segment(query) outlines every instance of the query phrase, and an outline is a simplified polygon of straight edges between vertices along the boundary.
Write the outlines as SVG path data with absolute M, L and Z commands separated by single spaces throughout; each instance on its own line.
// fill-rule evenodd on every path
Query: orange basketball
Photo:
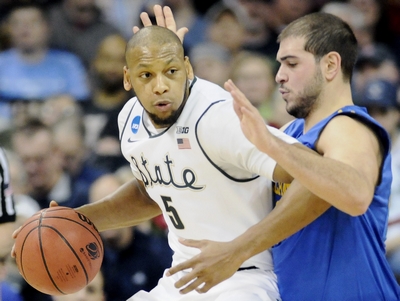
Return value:
M 96 275 L 99 271 L 102 263 L 104 252 L 103 243 L 95 226 L 87 217 L 70 208 L 59 206 L 39 211 L 25 222 L 15 241 L 16 263 L 21 274 L 28 283 L 39 291 L 51 295 L 61 295 L 74 293 L 85 287 Z

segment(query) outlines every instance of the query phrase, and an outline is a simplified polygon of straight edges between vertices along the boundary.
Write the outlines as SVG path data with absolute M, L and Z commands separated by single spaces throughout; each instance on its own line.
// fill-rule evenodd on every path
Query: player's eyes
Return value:
M 169 69 L 167 73 L 169 74 L 173 74 L 177 72 L 177 69 Z
M 145 79 L 150 77 L 152 75 L 150 73 L 146 72 L 147 73 L 142 73 L 140 76 L 140 77 Z

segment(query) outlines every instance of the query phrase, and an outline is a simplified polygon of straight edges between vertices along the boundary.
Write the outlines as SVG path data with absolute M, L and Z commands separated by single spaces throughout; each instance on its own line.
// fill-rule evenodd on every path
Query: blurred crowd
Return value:
M 139 15 L 143 10 L 152 15 L 153 4 L 169 5 L 173 11 L 178 27 L 188 26 L 189 32 L 184 39 L 184 48 L 191 61 L 196 76 L 221 85 L 230 77 L 257 108 L 270 126 L 281 127 L 293 118 L 286 111 L 275 81 L 277 44 L 275 40 L 286 24 L 308 13 L 322 11 L 339 16 L 351 26 L 359 42 L 359 56 L 352 81 L 353 96 L 356 104 L 366 107 L 372 116 L 386 128 L 392 139 L 393 180 L 387 239 L 388 258 L 400 283 L 400 107 L 400 2 L 395 0 L 222 0 L 216 1 L 168 0 L 0 0 L 0 145 L 7 150 L 19 224 L 54 200 L 63 206 L 75 207 L 98 200 L 131 179 L 129 164 L 121 155 L 116 117 L 126 101 L 135 95 L 123 89 L 124 52 L 134 25 L 141 25 Z M 77 294 L 52 298 L 36 291 L 21 278 L 11 259 L 0 261 L 0 265 L 7 265 L 7 272 L 0 273 L 0 280 L 16 292 L 13 300 L 32 301 L 99 301 L 123 301 L 141 289 L 148 290 L 155 286 L 163 271 L 170 265 L 171 252 L 166 239 L 166 229 L 163 217 L 158 217 L 137 227 L 102 232 L 106 249 L 102 271 L 92 284 Z

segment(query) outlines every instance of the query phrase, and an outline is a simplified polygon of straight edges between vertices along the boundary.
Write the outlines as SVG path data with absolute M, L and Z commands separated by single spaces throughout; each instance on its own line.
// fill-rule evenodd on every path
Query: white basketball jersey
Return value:
M 218 241 L 229 241 L 237 237 L 266 216 L 272 208 L 270 180 L 265 177 L 254 175 L 252 170 L 243 170 L 244 177 L 233 177 L 220 167 L 221 158 L 211 158 L 204 148 L 205 141 L 199 140 L 199 132 L 212 134 L 218 123 L 202 122 L 209 111 L 220 108 L 219 114 L 234 114 L 231 97 L 229 93 L 218 86 L 197 78 L 192 82 L 190 95 L 178 120 L 168 128 L 160 132 L 142 119 L 148 118 L 137 98 L 129 100 L 119 115 L 120 136 L 123 155 L 130 163 L 133 174 L 139 180 L 143 182 L 149 195 L 161 208 L 169 229 L 169 243 L 174 252 L 173 265 L 189 259 L 198 253 L 198 249 L 185 247 L 176 240 L 180 237 L 191 239 L 206 239 Z M 273 267 L 270 252 L 266 251 L 251 258 L 243 264 L 243 267 L 254 266 L 267 270 Z M 249 144 L 240 130 L 239 119 L 235 116 L 238 131 L 236 139 L 242 139 L 244 144 Z M 224 141 L 222 136 L 212 147 L 218 149 Z M 232 149 L 235 153 L 241 150 Z M 237 161 L 243 160 L 238 156 Z M 241 166 L 240 162 L 234 165 Z

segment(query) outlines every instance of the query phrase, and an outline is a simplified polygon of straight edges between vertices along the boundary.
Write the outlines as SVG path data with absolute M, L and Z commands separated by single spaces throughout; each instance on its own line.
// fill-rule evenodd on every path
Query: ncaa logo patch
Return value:
M 141 117 L 139 116 L 135 116 L 132 121 L 131 126 L 131 130 L 133 134 L 136 134 L 138 132 L 140 124 Z

